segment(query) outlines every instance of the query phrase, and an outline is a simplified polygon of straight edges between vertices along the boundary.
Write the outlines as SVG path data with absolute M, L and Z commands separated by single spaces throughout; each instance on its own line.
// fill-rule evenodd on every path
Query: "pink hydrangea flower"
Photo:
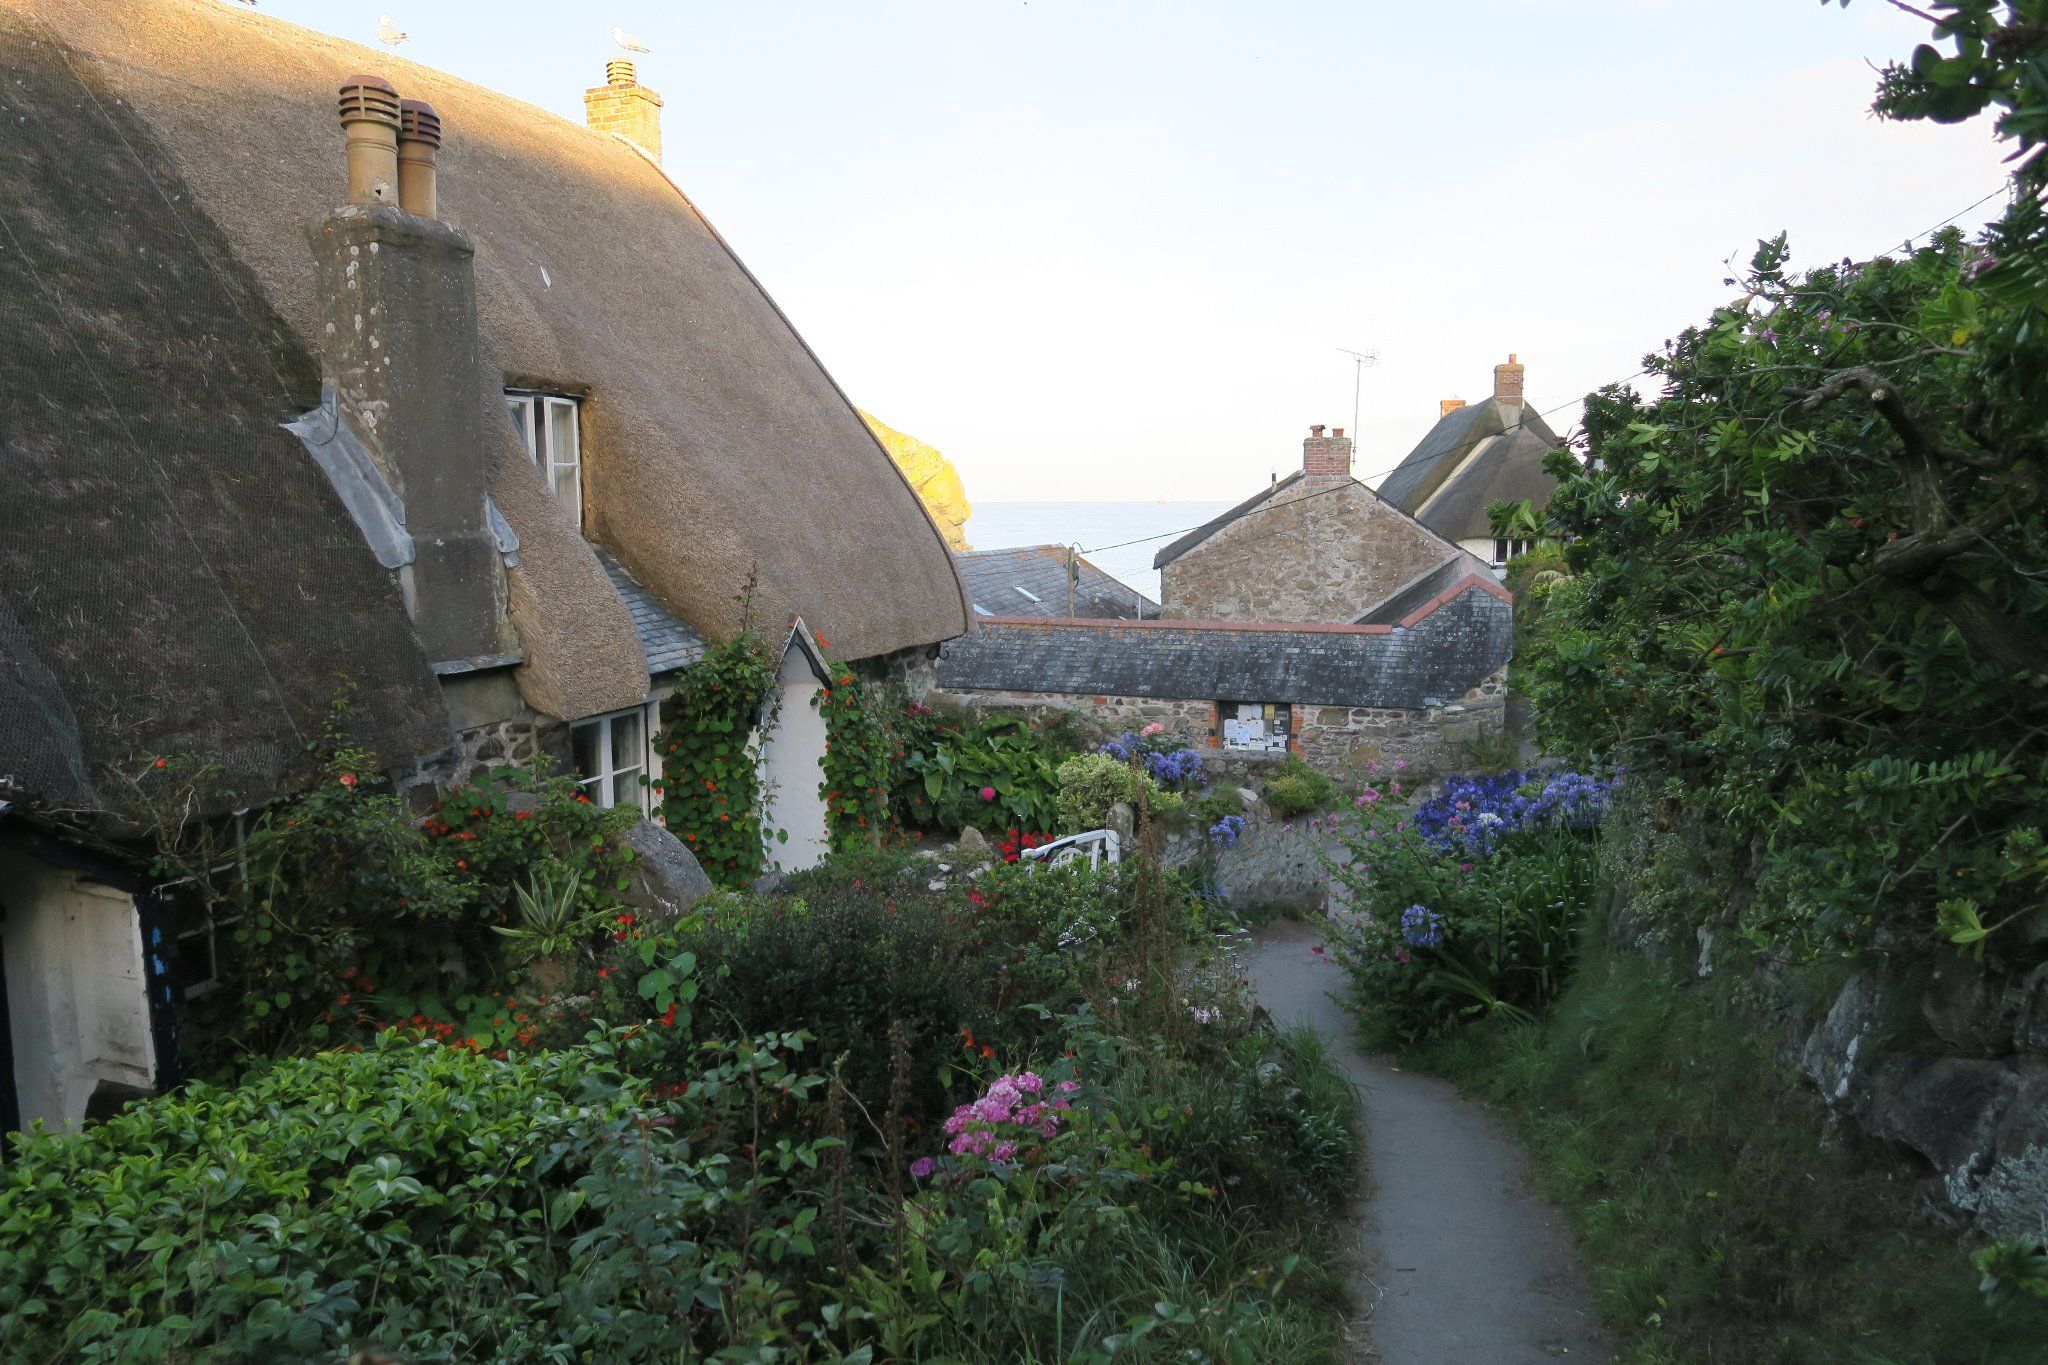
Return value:
M 1160 722 L 1154 722 L 1144 727 L 1140 733 L 1142 738 L 1149 738 L 1162 732 L 1165 726 Z
M 936 1168 L 936 1162 L 934 1158 L 928 1157 L 921 1157 L 909 1164 L 909 1174 L 913 1177 L 919 1179 L 928 1178 Z
M 984 786 L 981 790 L 980 794 L 982 799 L 986 802 L 992 802 L 996 796 L 996 790 L 991 786 Z

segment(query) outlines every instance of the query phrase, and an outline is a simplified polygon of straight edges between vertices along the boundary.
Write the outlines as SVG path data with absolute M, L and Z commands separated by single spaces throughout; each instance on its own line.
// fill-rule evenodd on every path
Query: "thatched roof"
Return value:
M 1557 480 L 1542 470 L 1543 457 L 1562 442 L 1538 414 L 1526 411 L 1524 404 L 1488 399 L 1446 412 L 1403 461 L 1377 485 L 1378 494 L 1449 540 L 1480 539 L 1492 535 L 1485 508 L 1495 500 L 1532 499 L 1540 505 L 1546 501 Z
M 440 213 L 475 240 L 485 364 L 515 384 L 584 391 L 585 532 L 691 626 L 715 639 L 737 628 L 736 598 L 752 574 L 756 617 L 773 621 L 800 613 L 851 658 L 937 641 L 964 631 L 967 612 L 943 542 L 913 493 L 801 338 L 680 189 L 631 146 L 445 74 L 211 0 L 0 0 L 0 13 L 31 15 L 141 119 L 283 320 L 304 340 L 320 323 L 304 226 L 337 204 L 344 174 L 334 92 L 346 74 L 369 70 L 438 108 L 447 137 L 440 155 Z M 638 649 L 600 566 L 564 541 L 553 573 L 544 509 L 521 510 L 499 478 L 491 490 L 523 545 L 511 599 L 530 667 L 548 671 L 556 712 L 586 709 L 579 698 L 617 693 Z M 610 614 L 599 640 L 552 640 L 543 627 Z M 586 653 L 597 673 L 579 676 Z
M 1082 557 L 1075 560 L 1078 570 L 1070 612 L 1068 593 L 1068 548 L 1059 544 L 962 552 L 954 560 L 976 616 L 1065 616 L 1125 619 L 1157 619 L 1161 606 Z
M 319 401 L 318 371 L 213 223 L 195 208 L 162 149 L 129 107 L 10 0 L 0 10 L 0 260 L 0 593 L 10 605 L 0 637 L 0 775 L 43 806 L 123 807 L 124 779 L 160 755 L 189 754 L 219 763 L 234 805 L 263 801 L 309 778 L 308 741 L 319 737 L 342 679 L 352 681 L 355 736 L 390 762 L 437 750 L 449 740 L 446 712 L 391 575 L 380 566 L 320 469 L 279 423 Z

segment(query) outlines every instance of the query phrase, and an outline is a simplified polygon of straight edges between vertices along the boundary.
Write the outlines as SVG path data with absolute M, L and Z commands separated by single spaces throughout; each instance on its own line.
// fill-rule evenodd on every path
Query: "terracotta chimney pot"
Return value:
M 1454 411 L 1465 406 L 1464 400 L 1457 398 L 1447 398 L 1440 401 L 1440 419 Z
M 442 141 L 441 121 L 431 104 L 416 100 L 403 100 L 400 104 L 400 122 L 397 153 L 399 204 L 408 213 L 427 218 L 437 218 L 437 153 Z
M 345 131 L 349 204 L 397 203 L 399 198 L 397 145 L 401 103 L 394 85 L 378 76 L 358 73 L 347 78 L 339 90 L 339 117 Z

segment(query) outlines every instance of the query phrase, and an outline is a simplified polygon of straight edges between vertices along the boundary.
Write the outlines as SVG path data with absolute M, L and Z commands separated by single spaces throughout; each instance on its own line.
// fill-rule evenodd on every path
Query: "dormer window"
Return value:
M 580 530 L 582 526 L 579 401 L 568 396 L 533 391 L 507 390 L 505 396 L 508 413 L 528 452 Z

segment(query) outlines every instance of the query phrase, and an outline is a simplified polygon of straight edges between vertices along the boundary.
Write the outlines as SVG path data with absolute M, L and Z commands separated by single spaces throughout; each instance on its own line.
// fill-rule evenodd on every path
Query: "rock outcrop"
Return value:
M 892 428 L 863 410 L 860 415 L 920 498 L 951 549 L 958 551 L 970 548 L 963 532 L 972 509 L 957 471 L 938 449 Z

